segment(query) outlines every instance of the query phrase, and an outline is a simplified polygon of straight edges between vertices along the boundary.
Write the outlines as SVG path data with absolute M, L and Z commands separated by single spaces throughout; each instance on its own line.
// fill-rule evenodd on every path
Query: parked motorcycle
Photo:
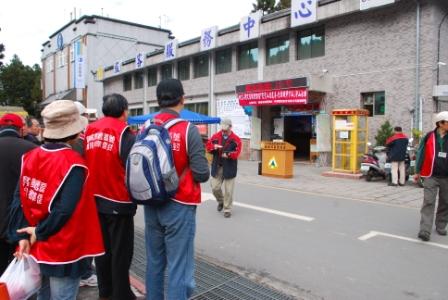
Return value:
M 386 147 L 382 146 L 377 146 L 372 148 L 370 143 L 368 143 L 369 149 L 368 153 L 364 154 L 363 158 L 361 162 L 361 167 L 360 169 L 366 180 L 366 181 L 370 181 L 374 178 L 380 177 L 385 180 L 387 175 L 386 168 L 390 168 L 390 163 L 387 162 L 387 154 Z

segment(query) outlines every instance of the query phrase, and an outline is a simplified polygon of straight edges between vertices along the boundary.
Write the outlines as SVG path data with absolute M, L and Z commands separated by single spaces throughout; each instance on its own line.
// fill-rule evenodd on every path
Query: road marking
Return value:
M 376 236 L 383 236 L 398 239 L 407 241 L 415 243 L 423 244 L 442 248 L 444 249 L 448 249 L 448 245 L 430 242 L 424 242 L 418 239 L 410 238 L 397 235 L 390 234 L 376 231 L 370 231 L 370 232 L 358 238 L 359 240 L 363 241 L 367 240 Z
M 308 195 L 318 196 L 324 198 L 332 200 L 337 199 L 354 201 L 380 205 L 415 210 L 420 210 L 420 208 L 412 207 L 408 206 L 404 206 L 401 204 L 395 204 L 382 202 L 380 201 L 357 198 L 345 196 L 324 194 L 319 192 L 314 192 L 306 191 L 290 188 L 280 187 L 276 186 L 272 186 L 264 184 L 255 183 L 243 180 L 239 183 L 243 184 L 255 186 L 268 189 L 272 189 L 279 190 L 296 193 Z
M 295 214 L 266 208 L 258 206 L 251 205 L 238 202 L 234 202 L 233 205 L 241 207 L 255 210 L 263 212 L 277 215 L 285 217 L 303 221 L 310 222 L 314 220 L 316 218 Z M 215 200 L 215 197 L 210 193 L 202 193 L 202 201 L 204 202 L 210 200 Z

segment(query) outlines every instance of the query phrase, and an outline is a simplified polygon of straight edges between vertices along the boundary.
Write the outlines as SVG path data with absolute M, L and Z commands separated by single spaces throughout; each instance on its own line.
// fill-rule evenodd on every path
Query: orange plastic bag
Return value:
M 0 300 L 10 300 L 9 294 L 8 291 L 6 284 L 2 282 L 0 282 Z

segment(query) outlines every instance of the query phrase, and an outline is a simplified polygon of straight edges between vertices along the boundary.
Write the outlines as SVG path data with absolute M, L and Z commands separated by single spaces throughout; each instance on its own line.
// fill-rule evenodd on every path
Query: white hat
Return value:
M 87 119 L 80 116 L 77 108 L 72 100 L 57 100 L 45 107 L 41 114 L 44 121 L 45 129 L 43 133 L 43 137 L 49 139 L 62 139 L 82 132 L 87 124 Z
M 80 102 L 78 101 L 74 101 L 74 105 L 75 104 L 77 109 L 78 109 L 80 115 L 84 115 L 82 114 L 86 113 L 86 109 L 84 105 Z
M 439 113 L 438 113 L 435 118 L 435 123 L 437 123 L 441 121 L 447 121 L 448 123 L 448 111 L 443 111 Z

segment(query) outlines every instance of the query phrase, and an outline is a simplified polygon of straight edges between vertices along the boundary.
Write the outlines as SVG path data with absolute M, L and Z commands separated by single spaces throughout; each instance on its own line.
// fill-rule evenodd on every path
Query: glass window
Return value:
M 161 80 L 163 80 L 168 79 L 173 77 L 172 70 L 172 64 L 166 64 L 161 66 Z
M 194 78 L 204 77 L 209 75 L 209 55 L 207 54 L 202 54 L 204 55 L 200 55 L 193 58 L 194 70 Z
M 318 27 L 320 28 L 315 28 L 302 31 L 298 33 L 298 55 L 297 60 L 307 59 L 326 55 L 325 54 L 325 31 L 323 27 Z
M 226 73 L 231 72 L 232 66 L 232 48 L 228 48 L 222 50 L 216 51 L 215 56 L 215 64 L 216 68 L 215 73 L 218 74 Z
M 148 86 L 156 86 L 157 84 L 157 67 L 152 67 L 154 68 L 149 68 L 147 73 L 148 77 Z
M 275 64 L 284 63 L 289 61 L 289 34 L 284 35 L 267 39 L 266 44 L 267 51 L 266 54 L 266 64 L 269 65 Z
M 382 115 L 386 114 L 385 113 L 385 93 L 383 90 L 382 92 L 364 93 L 361 94 L 362 108 L 369 110 L 369 116 Z
M 252 68 L 256 68 L 258 63 L 258 42 L 253 42 L 248 44 L 242 45 L 238 47 L 238 70 L 242 70 Z
M 123 81 L 123 90 L 126 91 L 132 90 L 132 76 L 129 74 L 125 75 L 124 74 Z
M 208 115 L 208 103 L 206 102 L 202 102 L 200 103 L 193 103 L 185 104 L 185 108 L 191 111 L 206 115 Z
M 143 108 L 131 108 L 129 112 L 130 116 L 136 116 L 143 115 Z
M 134 75 L 134 89 L 139 89 L 143 88 L 144 77 L 143 72 L 136 72 Z
M 189 80 L 190 78 L 190 63 L 189 59 L 185 59 L 178 62 L 177 68 L 178 74 L 178 79 L 182 81 L 183 80 Z

